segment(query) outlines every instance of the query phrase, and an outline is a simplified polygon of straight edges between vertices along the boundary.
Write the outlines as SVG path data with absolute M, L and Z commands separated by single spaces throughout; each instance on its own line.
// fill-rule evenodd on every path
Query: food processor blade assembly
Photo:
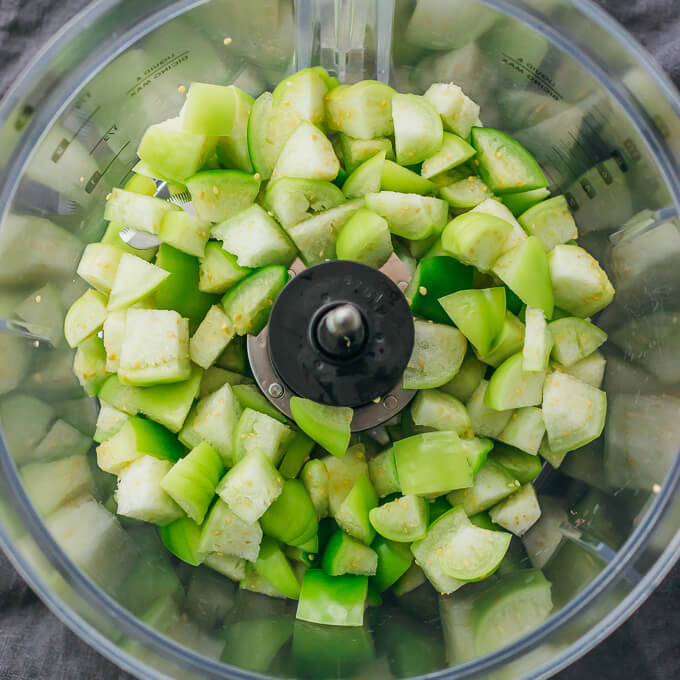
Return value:
M 268 324 L 261 333 L 248 339 L 248 354 L 254 377 L 262 391 L 276 408 L 290 416 L 290 397 L 295 394 L 331 406 L 348 406 L 354 409 L 352 431 L 372 429 L 396 416 L 415 397 L 415 392 L 404 390 L 399 383 L 411 355 L 414 339 L 413 316 L 403 293 L 410 279 L 409 272 L 394 255 L 380 270 L 354 262 L 334 260 L 305 269 L 298 259 L 291 267 L 292 278 L 275 301 Z

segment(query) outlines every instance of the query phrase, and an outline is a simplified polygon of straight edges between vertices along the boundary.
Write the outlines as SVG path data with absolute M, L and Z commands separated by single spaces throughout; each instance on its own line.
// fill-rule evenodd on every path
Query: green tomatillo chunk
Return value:
M 309 495 L 303 484 L 298 480 L 286 480 L 283 484 L 281 494 L 270 506 L 260 519 L 260 523 L 265 534 L 292 546 L 301 546 L 317 535 L 318 525 L 316 512 Z
M 290 399 L 291 412 L 296 423 L 303 432 L 325 449 L 337 457 L 343 457 L 349 445 L 353 412 L 352 408 L 330 406 L 318 403 L 308 399 L 295 396 Z
M 301 479 L 309 495 L 318 518 L 322 518 L 328 516 L 329 506 L 329 477 L 327 469 L 323 461 L 316 459 L 312 459 L 306 463 L 301 472 Z
M 604 426 L 607 407 L 606 393 L 565 373 L 555 371 L 546 378 L 543 393 L 543 415 L 550 448 L 555 454 L 568 452 L 580 448 L 600 435 Z
M 283 481 L 269 459 L 265 455 L 261 450 L 254 449 L 243 459 L 236 464 L 221 480 L 216 490 L 217 494 L 227 503 L 232 512 L 245 522 L 250 523 L 256 522 L 282 493 Z
M 542 469 L 542 463 L 538 456 L 526 453 L 506 444 L 497 443 L 488 458 L 498 463 L 507 470 L 522 484 L 530 482 L 537 478 Z
M 191 133 L 218 137 L 230 134 L 233 128 L 237 89 L 233 86 L 226 86 L 197 82 L 193 82 L 189 87 L 180 117 L 183 129 Z
M 187 455 L 176 463 L 161 481 L 161 487 L 196 523 L 201 524 L 215 495 L 215 490 L 224 470 L 224 466 L 220 456 L 207 442 L 203 442 Z
M 442 233 L 442 246 L 445 251 L 460 261 L 473 266 L 483 272 L 487 272 L 491 270 L 495 262 L 504 251 L 506 242 L 512 230 L 512 225 L 497 216 L 479 212 L 466 212 L 456 217 L 447 224 Z
M 488 353 L 501 332 L 505 321 L 505 289 L 501 287 L 493 288 L 462 290 L 440 298 L 439 302 L 461 332 L 481 355 Z
M 378 498 L 367 474 L 362 474 L 356 481 L 335 514 L 335 519 L 338 525 L 350 535 L 368 545 L 372 542 L 376 532 L 369 519 L 370 513 L 378 504 Z
M 477 150 L 478 169 L 481 177 L 487 184 L 493 193 L 500 195 L 522 192 L 546 187 L 548 183 L 540 167 L 531 154 L 514 139 L 505 133 L 492 128 L 480 127 L 473 127 L 471 131 L 471 138 L 472 146 Z
M 392 115 L 394 123 L 395 147 L 397 162 L 402 165 L 414 165 L 436 154 L 440 149 L 444 140 L 442 121 L 437 111 L 431 103 L 422 96 L 411 94 L 395 94 L 392 99 Z
M 381 593 L 390 587 L 404 575 L 411 565 L 413 561 L 413 555 L 408 546 L 402 543 L 398 543 L 388 540 L 381 536 L 377 536 L 372 545 L 372 549 L 378 554 L 378 560 L 377 569 L 375 575 L 371 580 L 372 585 Z
M 97 463 L 102 470 L 116 475 L 125 467 L 136 460 L 144 456 L 150 456 L 175 462 L 184 455 L 185 450 L 173 435 L 163 427 L 156 423 L 137 417 L 130 417 L 115 435 L 101 444 L 97 449 Z
M 505 194 L 502 198 L 503 203 L 509 208 L 515 217 L 518 217 L 535 205 L 546 199 L 550 194 L 549 189 L 545 187 L 537 189 L 511 194 Z
M 190 412 L 181 431 L 178 436 L 181 442 L 191 448 L 198 446 L 203 441 L 208 442 L 221 456 L 226 466 L 231 466 L 233 462 L 233 432 L 241 412 L 241 406 L 229 383 L 225 383 L 217 391 L 200 399 Z
M 483 437 L 473 437 L 472 439 L 460 439 L 474 475 L 477 474 L 486 461 L 489 453 L 494 448 L 494 444 L 490 439 Z
M 411 415 L 415 426 L 421 428 L 439 430 L 451 430 L 456 432 L 460 437 L 467 438 L 473 435 L 469 416 L 465 407 L 460 401 L 448 394 L 437 390 L 420 390 L 411 405 Z
M 331 143 L 325 135 L 318 127 L 307 121 L 302 121 L 283 145 L 272 172 L 271 182 L 283 177 L 294 178 L 313 179 L 327 181 L 333 180 L 337 176 L 340 165 Z
M 421 173 L 424 178 L 430 178 L 440 173 L 445 172 L 467 161 L 474 156 L 476 152 L 474 148 L 467 143 L 464 139 L 452 133 L 444 132 L 442 145 L 439 151 L 429 157 L 423 162 Z
M 338 259 L 357 261 L 378 268 L 382 267 L 392 254 L 392 242 L 387 220 L 375 213 L 365 208 L 361 208 L 351 216 L 341 229 L 336 242 L 336 251 Z
M 369 475 L 377 494 L 381 498 L 400 491 L 400 487 L 398 479 L 393 449 L 389 448 L 369 460 L 368 465 Z
M 468 517 L 488 509 L 516 491 L 519 487 L 519 483 L 511 473 L 499 464 L 488 459 L 475 476 L 474 484 L 470 488 L 454 491 L 447 496 L 448 501 L 454 506 L 461 505 Z
M 282 178 L 269 184 L 264 197 L 263 206 L 273 214 L 287 232 L 292 227 L 323 212 L 337 207 L 344 202 L 345 197 L 341 189 L 328 181 L 298 178 Z
M 233 459 L 235 463 L 246 457 L 251 450 L 258 448 L 263 451 L 276 467 L 279 463 L 286 445 L 291 435 L 291 430 L 278 420 L 256 410 L 246 408 L 242 413 L 234 432 Z
M 196 174 L 186 180 L 186 184 L 192 198 L 192 203 L 199 218 L 213 222 L 222 222 L 244 210 L 254 203 L 260 189 L 260 177 L 237 170 L 207 170 Z
M 473 282 L 473 268 L 463 264 L 454 258 L 446 256 L 424 258 L 420 261 L 405 293 L 414 314 L 441 324 L 452 324 L 451 318 L 441 306 L 439 299 L 457 291 L 472 288 Z
M 369 193 L 365 195 L 366 206 L 387 220 L 391 232 L 396 235 L 413 240 L 425 239 L 433 235 L 441 233 L 448 217 L 448 203 L 440 199 L 412 193 L 400 193 L 392 191 L 381 191 L 376 193 Z
M 535 491 L 531 484 L 525 484 L 512 494 L 496 505 L 489 512 L 490 520 L 518 536 L 524 535 L 540 518 L 541 511 Z
M 219 137 L 216 150 L 217 156 L 222 166 L 237 169 L 249 173 L 254 172 L 249 153 L 247 135 L 248 122 L 254 102 L 253 98 L 241 89 L 232 85 L 234 96 L 234 107 L 233 124 L 230 132 Z
M 257 335 L 266 325 L 273 302 L 287 282 L 289 277 L 288 271 L 284 266 L 273 265 L 256 270 L 229 290 L 222 299 L 222 305 L 225 312 L 233 324 L 233 328 L 238 335 Z
M 187 212 L 167 211 L 162 217 L 159 235 L 160 240 L 182 251 L 200 258 L 204 256 L 206 245 L 210 235 L 210 223 Z
M 202 557 L 199 548 L 201 533 L 201 528 L 194 520 L 188 517 L 182 517 L 164 526 L 160 526 L 158 530 L 161 539 L 166 548 L 173 554 L 184 562 L 193 566 L 199 566 L 202 561 Z
M 75 347 L 98 332 L 102 328 L 107 316 L 107 300 L 106 296 L 92 289 L 88 289 L 84 294 L 73 303 L 66 315 L 64 325 L 64 335 L 70 347 Z
M 369 159 L 380 153 L 384 152 L 387 158 L 394 160 L 394 154 L 392 142 L 389 138 L 382 137 L 365 140 L 357 139 L 341 133 L 339 136 L 340 154 L 346 171 L 351 174 L 356 168 Z
M 401 497 L 370 510 L 369 517 L 370 521 L 375 530 L 383 537 L 396 542 L 412 542 L 423 537 L 427 530 L 429 517 L 427 501 L 418 496 L 410 495 Z
M 293 432 L 286 446 L 279 468 L 281 475 L 286 479 L 293 479 L 297 477 L 302 469 L 303 465 L 307 462 L 316 443 L 301 432 Z
M 541 409 L 533 406 L 516 409 L 513 413 L 508 423 L 499 436 L 499 440 L 532 455 L 537 455 L 545 433 L 545 426 Z
M 365 80 L 351 85 L 342 85 L 331 90 L 326 97 L 326 104 L 327 124 L 331 130 L 335 130 L 358 139 L 372 139 L 376 137 L 386 137 L 392 135 L 394 131 L 394 126 L 392 116 L 392 99 L 396 93 L 394 89 L 383 83 L 372 80 Z
M 385 159 L 385 152 L 383 151 L 378 153 L 374 156 L 366 160 L 356 168 L 352 172 L 343 184 L 342 190 L 347 198 L 358 198 L 370 193 L 380 192 L 381 186 L 381 180 Z
M 561 244 L 556 246 L 548 255 L 549 273 L 554 292 L 555 304 L 562 309 L 576 316 L 589 317 L 604 308 L 612 301 L 615 291 L 607 275 L 596 260 L 588 252 L 576 245 Z
M 478 358 L 484 363 L 494 367 L 498 366 L 509 357 L 518 352 L 523 350 L 523 345 L 525 337 L 525 326 L 517 317 L 508 310 L 505 311 L 505 320 L 500 333 L 492 345 L 488 353 L 484 354 L 479 353 Z M 507 296 L 508 292 L 506 289 L 506 304 L 508 299 Z
M 473 208 L 488 199 L 493 197 L 486 184 L 479 177 L 470 174 L 467 178 L 461 179 L 445 186 L 440 189 L 440 197 L 447 201 L 452 208 L 457 209 L 468 209 Z
M 151 178 L 140 174 L 134 173 L 132 177 L 126 182 L 124 190 L 148 196 L 155 196 L 157 189 L 155 181 Z
M 266 581 L 276 590 L 291 599 L 298 599 L 300 592 L 300 584 L 287 558 L 276 541 L 267 536 L 263 536 L 259 552 L 254 568 L 258 575 Z
M 534 406 L 541 403 L 545 371 L 524 371 L 523 366 L 523 360 L 522 351 L 505 360 L 494 372 L 491 377 L 484 398 L 484 402 L 487 407 L 500 411 L 519 408 L 527 406 Z
M 437 591 L 443 594 L 449 594 L 460 588 L 463 582 L 453 578 L 444 573 L 439 562 L 439 557 L 449 539 L 462 526 L 469 525 L 470 522 L 462 507 L 454 507 L 441 515 L 431 524 L 424 538 L 413 543 L 411 547 L 416 563 L 423 571 L 427 578 Z
M 289 266 L 296 256 L 296 249 L 275 221 L 263 208 L 256 204 L 251 206 L 212 228 L 211 237 L 222 241 L 224 250 L 236 256 L 238 267 L 254 268 L 277 264 L 285 266 Z
M 495 262 L 492 271 L 497 276 L 529 307 L 542 309 L 548 319 L 552 318 L 554 306 L 553 293 L 553 286 L 547 257 L 542 243 L 538 237 L 530 236 L 511 249 L 502 254 Z
M 301 69 L 280 82 L 272 92 L 272 104 L 277 107 L 283 107 L 294 110 L 302 119 L 309 121 L 315 125 L 319 125 L 324 121 L 325 115 L 324 98 L 330 88 L 326 81 L 329 77 L 321 67 Z
M 374 550 L 339 529 L 331 536 L 324 553 L 322 564 L 324 571 L 331 576 L 337 576 L 345 574 L 350 574 L 371 576 L 375 575 L 378 562 L 378 557 Z
M 452 380 L 440 387 L 440 390 L 464 402 L 468 400 L 473 392 L 485 375 L 486 367 L 476 356 L 474 352 L 471 348 L 466 355 L 459 370 Z
M 148 127 L 141 140 L 137 152 L 141 160 L 145 162 L 157 178 L 182 183 L 201 169 L 204 164 L 214 153 L 217 139 L 213 136 L 193 133 L 183 129 L 179 118 L 173 118 Z
M 498 411 L 487 406 L 485 398 L 489 383 L 485 380 L 481 380 L 466 403 L 466 407 L 471 420 L 473 431 L 479 436 L 497 438 L 505 428 L 513 412 L 512 410 Z
M 459 330 L 448 325 L 416 321 L 414 347 L 411 357 L 403 375 L 402 384 L 405 389 L 423 389 L 440 387 L 451 380 L 455 376 L 463 361 L 467 347 L 467 342 L 463 334 Z
M 207 294 L 199 289 L 199 259 L 164 243 L 159 247 L 156 259 L 156 265 L 171 274 L 160 285 L 155 294 L 156 306 L 160 309 L 174 310 L 184 317 L 189 318 L 191 333 L 196 329 L 212 305 L 217 303 L 219 299 L 214 295 Z
M 435 192 L 436 186 L 433 181 L 426 179 L 407 167 L 404 167 L 386 158 L 383 164 L 380 185 L 380 190 L 427 195 Z
M 464 448 L 456 432 L 431 432 L 412 436 L 394 443 L 394 451 L 399 480 L 403 493 L 418 495 L 443 494 L 456 489 L 472 486 L 473 482 L 472 470 Z
M 209 241 L 206 245 L 203 258 L 200 259 L 199 270 L 199 291 L 216 294 L 223 294 L 232 286 L 250 273 L 250 269 L 238 265 L 236 256 L 224 250 L 221 244 L 215 241 Z
M 247 143 L 249 155 L 253 167 L 265 180 L 270 178 L 274 167 L 283 146 L 288 138 L 298 126 L 302 120 L 299 114 L 290 106 L 274 106 L 272 94 L 268 92 L 264 92 L 254 101 L 247 124 Z
M 218 557 L 233 556 L 252 562 L 256 561 L 263 533 L 258 522 L 245 522 L 229 509 L 229 507 L 222 499 L 218 498 L 210 510 L 202 526 L 200 546 L 200 552 L 206 554 L 214 554 Z
M 320 569 L 310 569 L 305 572 L 302 584 L 296 616 L 297 619 L 314 623 L 339 626 L 362 626 L 364 612 L 368 583 L 367 577 L 354 575 L 330 576 Z
M 547 370 L 554 341 L 553 336 L 546 322 L 543 310 L 527 307 L 525 311 L 525 336 L 522 350 L 523 354 L 523 369 L 542 371 Z
M 569 209 L 565 196 L 559 195 L 538 203 L 520 215 L 518 221 L 527 234 L 537 236 L 542 242 L 547 253 L 555 246 L 578 238 L 577 227 Z
M 576 317 L 565 317 L 549 323 L 548 329 L 554 341 L 551 353 L 551 357 L 566 369 L 595 352 L 607 339 L 607 334 L 602 330 L 587 320 Z
M 489 576 L 498 568 L 508 549 L 513 535 L 507 532 L 493 531 L 472 525 L 467 525 L 459 528 L 444 545 L 439 560 L 442 571 L 450 577 L 462 581 L 476 581 L 481 580 Z

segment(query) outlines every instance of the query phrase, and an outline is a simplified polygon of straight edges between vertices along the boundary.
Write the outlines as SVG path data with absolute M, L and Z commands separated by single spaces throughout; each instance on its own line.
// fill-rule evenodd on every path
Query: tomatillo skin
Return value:
M 376 572 L 378 558 L 375 551 L 338 529 L 331 537 L 324 552 L 322 563 L 323 570 L 329 575 L 341 575 L 346 573 L 373 576 Z
M 348 447 L 351 431 L 351 423 L 353 412 L 351 408 L 330 406 L 318 403 L 308 399 L 294 396 L 290 401 L 290 407 L 294 420 L 304 433 L 326 450 L 337 457 L 343 457 Z
M 450 318 L 478 352 L 483 356 L 488 353 L 501 332 L 505 322 L 506 304 L 505 290 L 502 286 L 491 288 L 462 290 L 440 298 L 439 302 Z
M 315 536 L 318 531 L 318 523 L 315 509 L 305 487 L 299 480 L 284 480 L 282 493 L 271 505 L 261 518 L 260 521 L 264 534 L 293 546 L 302 546 Z
M 314 441 L 309 438 L 302 432 L 295 432 L 283 455 L 279 468 L 281 475 L 286 479 L 294 479 L 298 476 L 303 466 L 308 460 L 315 445 Z
M 417 495 L 442 494 L 455 489 L 471 487 L 473 483 L 472 469 L 460 439 L 454 431 L 432 432 L 412 436 L 394 443 L 394 452 L 398 475 L 403 493 Z
M 371 579 L 371 583 L 381 592 L 385 591 L 397 581 L 409 568 L 414 558 L 409 545 L 390 541 L 381 536 L 377 536 L 372 545 L 373 550 L 378 554 L 378 564 L 375 576 Z
M 473 288 L 473 268 L 460 262 L 453 257 L 443 256 L 437 256 L 421 259 L 405 294 L 410 301 L 410 305 L 414 314 L 437 323 L 453 325 L 453 322 L 440 303 L 439 299 L 457 291 Z
M 254 566 L 256 571 L 260 576 L 277 590 L 291 599 L 298 599 L 300 592 L 300 585 L 288 560 L 276 541 L 266 535 L 261 542 L 259 554 Z
M 359 626 L 363 624 L 364 611 L 368 585 L 368 577 L 354 575 L 328 576 L 322 569 L 310 569 L 305 572 L 302 584 L 296 618 L 303 621 L 328 625 L 345 626 Z

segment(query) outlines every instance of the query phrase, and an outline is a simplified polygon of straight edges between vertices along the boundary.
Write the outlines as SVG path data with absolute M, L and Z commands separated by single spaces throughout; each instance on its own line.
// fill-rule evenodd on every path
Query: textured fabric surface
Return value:
M 103 658 L 62 625 L 42 604 L 19 577 L 0 552 L 0 680 L 124 680 L 131 677 Z M 557 676 L 561 680 L 581 680 L 585 678 L 620 680 L 624 678 L 667 680 L 680 677 L 680 566 L 677 566 L 639 610 L 611 636 L 582 659 Z M 49 37 L 86 4 L 88 0 L 0 0 L 0 96 L 19 71 Z M 599 4 L 622 22 L 653 55 L 680 86 L 680 0 L 598 0 Z

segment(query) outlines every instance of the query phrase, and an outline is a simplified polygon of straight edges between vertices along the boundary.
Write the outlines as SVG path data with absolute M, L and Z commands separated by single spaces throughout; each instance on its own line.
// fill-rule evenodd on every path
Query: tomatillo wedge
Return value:
M 296 423 L 304 433 L 336 457 L 342 457 L 348 449 L 351 433 L 351 423 L 353 416 L 353 409 L 346 407 L 338 407 L 321 404 L 308 399 L 295 396 L 290 399 L 291 412 Z
M 350 575 L 330 576 L 320 569 L 310 569 L 305 572 L 302 584 L 296 616 L 300 620 L 327 625 L 346 626 L 361 626 L 363 622 L 365 604 L 369 579 L 365 576 Z
M 404 494 L 424 495 L 443 494 L 456 489 L 472 486 L 473 482 L 472 470 L 464 448 L 455 432 L 432 432 L 412 436 L 394 443 L 394 451 L 399 480 Z
M 501 287 L 494 288 L 462 290 L 440 298 L 440 304 L 458 328 L 470 342 L 480 355 L 487 354 L 502 331 L 505 321 L 506 304 L 505 289 Z

